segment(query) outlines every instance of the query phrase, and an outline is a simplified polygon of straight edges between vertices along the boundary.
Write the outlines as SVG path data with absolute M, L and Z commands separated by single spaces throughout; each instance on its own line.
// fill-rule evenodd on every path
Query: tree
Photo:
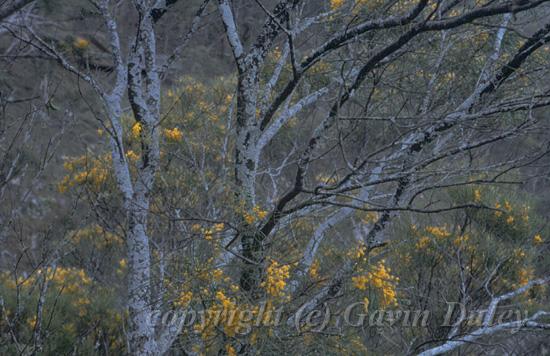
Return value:
M 69 173 L 60 186 L 63 191 L 79 186 L 90 192 L 91 209 L 126 241 L 128 326 L 129 353 L 142 355 L 165 353 L 179 341 L 184 352 L 200 352 L 253 353 L 262 350 L 254 333 L 241 337 L 227 319 L 220 328 L 203 327 L 198 338 L 179 339 L 183 325 L 165 325 L 160 315 L 174 306 L 187 306 L 194 300 L 213 312 L 249 308 L 257 314 L 260 303 L 289 306 L 284 316 L 287 321 L 331 303 L 337 308 L 359 296 L 369 305 L 390 308 L 397 302 L 397 278 L 378 254 L 392 246 L 428 244 L 430 236 L 400 238 L 395 230 L 409 219 L 435 216 L 481 235 L 474 212 L 481 211 L 479 220 L 488 224 L 496 213 L 506 214 L 506 219 L 517 219 L 508 209 L 481 200 L 479 187 L 513 185 L 533 172 L 529 169 L 546 158 L 549 149 L 542 137 L 545 107 L 549 105 L 547 44 L 550 40 L 546 1 L 337 1 L 310 3 L 297 0 L 281 0 L 271 7 L 255 0 L 255 16 L 261 20 L 253 40 L 244 37 L 242 31 L 252 25 L 238 17 L 240 1 L 200 2 L 186 32 L 168 54 L 159 50 L 160 24 L 178 10 L 178 2 L 135 0 L 128 7 L 106 0 L 90 1 L 91 10 L 100 16 L 109 45 L 112 73 L 101 73 L 85 60 L 72 61 L 68 53 L 27 23 L 23 31 L 7 26 L 10 35 L 50 58 L 93 90 L 97 124 L 109 141 L 109 151 L 66 162 Z M 201 82 L 186 78 L 164 90 L 162 80 L 199 31 L 202 20 L 216 7 L 216 20 L 208 23 L 206 32 L 222 27 L 234 61 L 234 80 L 225 78 Z M 450 350 L 508 327 L 542 328 L 546 311 L 509 326 L 468 328 L 458 323 L 439 347 L 425 349 L 435 335 L 422 335 L 421 344 L 411 338 L 406 349 L 433 354 Z M 495 297 L 491 291 L 494 275 L 470 273 L 472 279 L 486 280 L 486 291 L 476 308 L 487 302 L 494 316 L 498 304 L 548 282 L 548 275 L 537 279 L 532 275 L 517 288 Z M 280 340 L 291 340 L 295 333 L 285 324 L 275 329 Z M 400 259 L 392 259 L 393 270 L 405 276 L 409 269 Z M 437 257 L 455 253 L 456 245 L 437 240 L 437 246 L 446 252 Z M 523 235 L 522 245 L 536 233 L 527 228 L 515 233 Z M 492 268 L 508 258 L 511 243 L 499 258 Z M 456 266 L 447 260 L 446 267 L 464 268 L 465 260 L 459 258 Z M 427 233 L 447 236 L 448 230 L 425 229 Z M 473 195 L 452 196 L 459 189 L 470 189 Z M 519 147 L 515 153 L 499 149 L 503 144 Z M 126 31 L 130 32 L 128 53 L 123 49 Z M 467 223 L 454 222 L 450 214 L 459 214 Z M 473 290 L 463 287 L 462 299 Z M 400 247 L 392 252 L 398 257 L 404 250 Z M 448 280 L 449 289 L 461 288 Z M 419 271 L 428 262 L 420 258 Z M 419 257 L 434 256 L 418 250 Z M 122 223 L 115 227 L 120 211 Z M 464 230 L 453 238 L 464 238 Z M 401 278 L 412 286 L 413 279 Z

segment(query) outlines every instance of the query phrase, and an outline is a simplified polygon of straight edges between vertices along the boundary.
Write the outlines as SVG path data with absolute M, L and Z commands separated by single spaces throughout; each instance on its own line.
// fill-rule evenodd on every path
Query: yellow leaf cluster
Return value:
M 343 5 L 345 2 L 345 0 L 330 0 L 330 6 L 331 10 L 335 11 L 336 10 L 343 6 Z
M 450 232 L 447 231 L 445 227 L 429 226 L 425 228 L 426 232 L 430 233 L 431 234 L 436 237 L 436 238 L 441 239 L 451 236 Z
M 368 285 L 381 293 L 381 307 L 383 308 L 397 305 L 397 301 L 396 284 L 399 279 L 391 274 L 391 270 L 385 266 L 384 259 L 376 265 L 366 274 L 352 277 L 353 284 L 357 289 L 366 290 Z
M 258 206 L 257 205 L 253 207 L 251 212 L 245 212 L 244 215 L 244 220 L 245 220 L 247 224 L 252 224 L 259 220 L 263 219 L 267 216 L 268 212 L 267 211 L 262 209 Z
M 179 128 L 175 127 L 171 129 L 164 129 L 164 134 L 167 139 L 168 140 L 174 142 L 181 142 L 183 138 L 183 136 L 182 132 Z
M 95 191 L 99 191 L 108 178 L 109 174 L 108 164 L 110 163 L 111 159 L 110 155 L 105 155 L 99 158 L 91 159 L 85 155 L 77 158 L 66 160 L 63 167 L 69 172 L 58 185 L 59 192 L 64 193 L 69 189 L 77 185 L 82 185 L 86 184 Z
M 174 306 L 176 307 L 183 308 L 187 307 L 191 301 L 193 297 L 193 293 L 190 291 L 183 291 L 174 302 Z
M 142 130 L 142 124 L 138 122 L 137 122 L 132 126 L 131 131 L 132 137 L 135 139 L 139 138 L 141 134 Z
M 290 265 L 280 265 L 277 261 L 273 260 L 267 270 L 266 282 L 265 280 L 262 285 L 266 290 L 268 294 L 274 297 L 279 297 L 284 295 L 284 289 L 287 283 L 286 282 L 290 275 Z
M 74 40 L 73 45 L 74 47 L 80 49 L 84 49 L 88 47 L 90 43 L 87 39 L 80 37 L 78 37 Z

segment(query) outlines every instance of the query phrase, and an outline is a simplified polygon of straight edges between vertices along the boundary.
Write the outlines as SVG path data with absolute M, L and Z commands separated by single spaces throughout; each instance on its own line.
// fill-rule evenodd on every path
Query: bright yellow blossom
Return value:
M 77 37 L 73 43 L 73 46 L 76 48 L 80 49 L 84 49 L 88 47 L 90 43 L 87 39 L 81 37 Z
M 277 261 L 273 260 L 270 265 L 267 269 L 266 281 L 262 283 L 262 287 L 264 287 L 269 295 L 276 297 L 283 296 L 284 294 L 284 289 L 286 285 L 286 281 L 290 275 L 290 265 L 280 265 Z
M 361 290 L 366 290 L 367 286 L 371 286 L 381 293 L 381 307 L 383 308 L 394 305 L 397 305 L 397 294 L 395 288 L 395 284 L 399 279 L 390 274 L 391 270 L 385 266 L 384 260 L 382 260 L 366 274 L 352 277 L 352 281 L 355 287 Z
M 164 134 L 168 140 L 175 142 L 179 142 L 182 140 L 183 136 L 183 135 L 180 129 L 176 127 L 172 129 L 164 129 Z
M 191 301 L 193 296 L 193 293 L 190 291 L 186 291 L 188 292 L 184 292 L 180 293 L 179 297 L 174 301 L 174 305 L 177 307 L 183 308 L 187 306 Z
M 338 9 L 344 5 L 345 0 L 330 0 L 330 6 L 333 11 Z
M 131 130 L 132 134 L 132 136 L 135 140 L 136 139 L 140 137 L 142 131 L 142 127 L 141 123 L 137 122 L 132 126 Z

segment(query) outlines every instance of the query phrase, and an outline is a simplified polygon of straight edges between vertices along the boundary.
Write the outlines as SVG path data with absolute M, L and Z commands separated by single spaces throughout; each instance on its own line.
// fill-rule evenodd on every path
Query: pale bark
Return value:
M 2 3 L 2 7 L 0 9 L 0 21 L 2 21 L 13 15 L 28 5 L 34 2 L 36 0 L 6 0 L 8 1 Z
M 429 349 L 418 354 L 420 356 L 431 356 L 443 354 L 454 350 L 462 346 L 473 343 L 482 338 L 490 336 L 507 330 L 534 329 L 550 329 L 550 324 L 541 322 L 540 320 L 550 316 L 550 312 L 544 311 L 535 312 L 532 316 L 517 321 L 502 323 L 493 323 L 498 304 L 503 301 L 508 300 L 521 294 L 536 286 L 547 284 L 550 282 L 550 278 L 546 277 L 541 279 L 533 280 L 529 282 L 524 286 L 508 293 L 492 298 L 484 317 L 483 324 L 480 328 L 466 333 L 462 336 L 458 336 L 450 340 L 439 346 Z

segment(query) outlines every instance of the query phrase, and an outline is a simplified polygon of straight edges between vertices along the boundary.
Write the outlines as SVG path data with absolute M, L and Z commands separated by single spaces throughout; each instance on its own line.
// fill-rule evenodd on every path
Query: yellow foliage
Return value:
M 474 190 L 474 201 L 476 202 L 480 202 L 481 200 L 481 191 L 479 189 L 475 189 L 477 190 Z
M 94 224 L 78 230 L 71 235 L 71 241 L 76 244 L 89 242 L 98 248 L 103 248 L 115 245 L 123 245 L 123 240 L 119 236 L 113 233 L 107 231 L 97 224 Z
M 216 269 L 212 272 L 213 278 L 216 281 L 220 281 L 223 276 L 223 270 L 218 268 L 219 269 Z
M 82 185 L 86 184 L 95 191 L 99 191 L 108 178 L 109 174 L 108 164 L 111 162 L 111 156 L 107 154 L 97 158 L 90 158 L 86 155 L 72 159 L 69 159 L 64 162 L 64 169 L 69 172 L 58 185 L 59 192 L 63 193 L 76 185 Z
M 495 211 L 495 216 L 498 217 L 502 216 L 502 212 L 500 211 Z M 495 202 L 495 209 L 501 209 L 501 204 L 497 202 L 496 204 Z
M 128 150 L 126 153 L 127 158 L 132 162 L 135 162 L 139 160 L 139 155 L 132 150 Z
M 511 212 L 513 210 L 512 206 L 509 202 L 509 201 L 506 200 L 504 204 L 504 209 L 509 212 Z
M 369 285 L 381 293 L 381 307 L 383 308 L 397 305 L 397 295 L 395 287 L 399 279 L 391 274 L 391 270 L 385 266 L 384 259 L 376 265 L 366 274 L 352 277 L 352 281 L 355 287 L 361 290 L 366 290 Z
M 429 226 L 425 228 L 426 232 L 427 232 L 431 234 L 437 238 L 441 239 L 447 237 L 449 237 L 451 234 L 447 231 L 445 227 Z
M 534 276 L 534 272 L 533 269 L 529 268 L 520 268 L 518 272 L 518 284 L 513 286 L 516 287 L 521 287 L 526 285 L 532 280 Z
M 187 307 L 190 302 L 191 302 L 193 295 L 194 294 L 191 291 L 181 292 L 177 299 L 173 302 L 175 307 L 183 308 Z
M 464 244 L 462 243 L 466 243 L 469 239 L 469 237 L 468 235 L 464 235 L 456 238 L 453 242 L 454 245 L 458 247 L 462 246 Z
M 166 138 L 170 141 L 175 142 L 181 142 L 183 138 L 183 135 L 180 129 L 176 127 L 172 129 L 164 129 L 164 134 Z
M 417 242 L 415 246 L 417 250 L 421 250 L 426 248 L 430 243 L 430 238 L 426 236 L 422 236 Z
M 37 319 L 36 315 L 33 316 L 27 319 L 27 323 L 31 329 L 34 329 L 36 325 L 37 321 Z
M 57 267 L 55 268 L 49 267 L 45 269 L 39 269 L 27 278 L 21 276 L 17 278 L 17 281 L 13 281 L 8 274 L 4 274 L 0 275 L 2 282 L 9 288 L 15 288 L 19 287 L 28 288 L 33 288 L 45 275 L 45 279 L 55 287 L 60 289 L 61 293 L 67 293 L 69 294 L 81 292 L 83 287 L 91 285 L 92 281 L 91 279 L 84 270 L 71 267 Z
M 286 285 L 286 281 L 290 275 L 290 265 L 280 265 L 277 261 L 273 260 L 267 270 L 266 282 L 262 282 L 262 287 L 264 287 L 269 295 L 276 297 L 283 296 L 284 294 L 284 289 Z
M 84 49 L 88 47 L 90 43 L 87 39 L 80 37 L 78 37 L 74 40 L 73 45 L 74 47 L 80 49 Z
M 214 229 L 216 232 L 220 232 L 224 230 L 224 223 L 218 223 L 214 225 Z
M 131 130 L 132 136 L 135 139 L 139 138 L 141 134 L 142 130 L 142 126 L 141 123 L 137 122 L 132 126 Z
M 226 350 L 227 356 L 236 356 L 237 354 L 234 347 L 232 345 L 228 344 L 227 346 L 226 344 Z
M 309 274 L 310 278 L 315 279 L 317 279 L 319 275 L 318 276 L 319 266 L 319 262 L 316 258 L 312 264 L 309 270 Z
M 264 219 L 267 215 L 268 213 L 267 211 L 262 209 L 258 206 L 254 206 L 251 212 L 245 212 L 244 215 L 244 219 L 246 223 L 250 225 L 256 222 L 256 221 Z
M 343 5 L 345 2 L 345 0 L 330 0 L 330 6 L 333 11 L 338 9 L 343 6 Z

